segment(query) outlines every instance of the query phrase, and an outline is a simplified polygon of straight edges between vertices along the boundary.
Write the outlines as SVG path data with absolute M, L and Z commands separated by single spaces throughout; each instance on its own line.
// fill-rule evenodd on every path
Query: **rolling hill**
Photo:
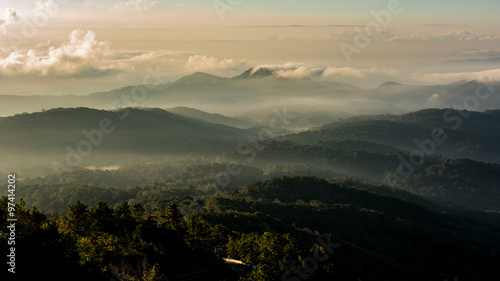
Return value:
M 304 132 L 286 136 L 284 139 L 303 144 L 313 144 L 319 141 L 342 141 L 346 140 L 367 141 L 393 147 L 397 149 L 409 152 L 416 150 L 422 150 L 422 142 L 432 139 L 432 134 L 439 131 L 445 140 L 441 143 L 435 143 L 435 150 L 429 143 L 424 150 L 450 158 L 467 158 L 482 161 L 500 163 L 500 119 L 498 110 L 481 112 L 456 111 L 449 109 L 428 109 L 401 115 L 388 115 L 364 116 L 347 119 L 329 124 Z
M 185 156 L 190 154 L 219 156 L 229 146 L 248 137 L 251 133 L 249 131 L 179 116 L 160 109 L 150 109 L 128 108 L 112 111 L 83 108 L 60 108 L 41 112 L 0 118 L 0 145 L 2 153 L 7 161 L 2 162 L 1 170 L 8 170 L 23 166 L 37 166 L 50 167 L 54 161 L 61 163 L 71 163 L 82 162 L 73 166 L 90 165 L 95 161 L 102 163 L 115 163 L 125 159 L 131 162 L 135 159 Z

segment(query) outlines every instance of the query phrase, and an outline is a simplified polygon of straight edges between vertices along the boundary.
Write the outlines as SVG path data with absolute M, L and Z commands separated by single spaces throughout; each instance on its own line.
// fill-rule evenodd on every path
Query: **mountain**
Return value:
M 254 171 L 246 176 L 238 174 L 230 182 L 248 183 L 248 181 L 278 175 L 290 175 L 305 174 L 323 177 L 346 176 L 377 183 L 388 183 L 388 174 L 398 175 L 401 165 L 413 160 L 417 152 L 426 154 L 421 163 L 414 165 L 412 173 L 398 180 L 397 187 L 445 204 L 452 204 L 474 209 L 500 210 L 500 185 L 496 175 L 500 173 L 500 110 L 481 112 L 456 111 L 443 109 L 430 109 L 399 115 L 368 115 L 349 118 L 298 133 L 279 135 L 287 132 L 287 125 L 269 108 L 269 116 L 263 115 L 263 119 L 275 119 L 274 140 L 258 141 L 257 135 L 270 128 L 265 122 L 246 130 L 230 126 L 247 125 L 244 119 L 212 114 L 190 108 L 179 107 L 166 110 L 155 108 L 126 108 L 112 111 L 83 108 L 61 108 L 40 112 L 0 118 L 0 150 L 4 159 L 0 171 L 6 173 L 15 169 L 31 176 L 59 173 L 61 168 L 112 167 L 119 169 L 125 165 L 154 162 L 187 157 L 198 164 L 209 164 L 217 158 L 217 163 L 236 163 L 248 165 L 245 169 Z M 299 117 L 285 110 L 278 112 L 292 122 Z M 201 178 L 224 171 L 207 169 Z M 75 174 L 65 178 L 70 181 L 79 176 Z M 442 141 L 436 143 L 436 133 Z M 59 169 L 54 169 L 54 163 L 58 163 Z
M 0 118 L 0 149 L 4 158 L 11 161 L 3 161 L 0 170 L 10 170 L 22 166 L 32 166 L 37 163 L 49 170 L 54 161 L 61 163 L 77 163 L 71 166 L 100 165 L 113 165 L 122 160 L 131 162 L 133 158 L 140 159 L 183 156 L 191 154 L 219 156 L 229 146 L 248 137 L 251 133 L 241 129 L 192 119 L 173 114 L 161 109 L 150 109 L 128 108 L 112 111 L 100 110 L 85 108 L 59 108 L 41 112 Z
M 412 86 L 394 82 L 385 82 L 381 84 L 375 89 L 385 91 L 406 91 L 416 86 Z
M 176 81 L 159 85 L 146 85 L 130 86 L 109 91 L 80 96 L 69 95 L 65 96 L 0 96 L 0 116 L 9 116 L 17 113 L 41 111 L 59 107 L 76 107 L 81 106 L 109 110 L 126 107 L 149 107 L 170 108 L 179 106 L 193 108 L 229 116 L 242 115 L 242 113 L 269 108 L 269 105 L 310 108 L 309 113 L 320 112 L 349 112 L 350 116 L 358 114 L 382 114 L 386 113 L 399 114 L 426 108 L 448 108 L 452 106 L 463 107 L 477 111 L 500 108 L 500 96 L 491 94 L 500 91 L 500 85 L 496 83 L 488 83 L 476 81 L 462 81 L 445 85 L 426 85 L 422 86 L 398 84 L 391 82 L 385 83 L 374 89 L 362 89 L 349 84 L 332 81 L 318 81 L 311 79 L 280 78 L 273 69 L 263 68 L 252 68 L 235 77 L 225 78 L 199 72 L 183 77 Z M 328 123 L 335 120 L 324 120 Z
M 258 78 L 271 77 L 275 77 L 275 75 L 273 71 L 267 68 L 265 68 L 261 67 L 256 69 L 255 67 L 254 67 L 247 70 L 240 75 L 233 78 L 239 79 L 237 78 Z
M 427 144 L 428 150 L 434 154 L 438 154 L 451 158 L 463 158 L 500 163 L 500 119 L 498 110 L 482 112 L 456 111 L 449 109 L 428 109 L 401 115 L 385 115 L 358 117 L 335 122 L 309 131 L 286 136 L 284 139 L 305 144 L 311 144 L 321 141 L 341 141 L 345 140 L 368 141 L 393 147 L 405 151 L 410 152 L 421 149 L 422 143 L 427 143 L 433 139 L 432 135 L 440 132 L 445 141 L 436 145 Z
M 172 83 L 172 85 L 192 85 L 199 84 L 216 83 L 220 83 L 228 79 L 202 72 L 197 72 L 183 77 Z
M 284 166 L 280 174 L 292 176 L 303 174 L 326 177 L 349 177 L 369 182 L 388 185 L 388 180 L 387 173 L 399 175 L 398 170 L 401 164 L 401 158 L 408 159 L 410 154 L 392 150 L 388 147 L 361 141 L 323 142 L 313 145 L 301 145 L 286 141 L 273 141 L 266 144 L 252 164 L 261 167 L 275 167 Z M 395 183 L 392 193 L 394 196 L 395 190 L 404 190 L 425 197 L 439 205 L 452 206 L 461 209 L 491 210 L 500 211 L 500 164 L 479 162 L 467 159 L 448 159 L 435 156 L 429 156 L 419 165 L 414 167 L 413 172 Z M 241 155 L 234 151 L 225 155 L 228 161 L 243 162 L 247 155 Z
M 282 127 L 283 131 L 301 131 L 326 124 L 344 118 L 352 117 L 354 115 L 348 112 L 335 110 L 327 111 L 319 110 L 313 106 L 290 104 L 285 104 L 280 106 L 276 105 L 266 107 L 259 109 L 242 112 L 235 117 L 237 118 L 254 120 L 264 126 L 268 125 L 277 118 L 283 118 L 282 115 L 286 116 L 286 123 Z
M 166 109 L 169 112 L 182 117 L 194 119 L 209 123 L 215 124 L 219 124 L 244 129 L 248 128 L 257 123 L 256 121 L 249 118 L 234 118 L 226 116 L 219 114 L 208 113 L 203 111 L 192 108 L 184 107 L 175 107 Z

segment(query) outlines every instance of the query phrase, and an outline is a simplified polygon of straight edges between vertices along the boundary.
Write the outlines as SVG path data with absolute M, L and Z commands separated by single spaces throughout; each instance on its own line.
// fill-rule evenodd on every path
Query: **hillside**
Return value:
M 184 117 L 188 118 L 201 120 L 207 123 L 218 124 L 239 128 L 245 129 L 251 127 L 252 125 L 256 125 L 257 122 L 251 119 L 247 118 L 233 118 L 229 117 L 219 114 L 208 113 L 203 111 L 192 108 L 182 107 L 175 107 L 173 108 L 167 108 L 166 111 Z
M 0 169 L 4 173 L 15 170 L 39 183 L 96 184 L 125 187 L 129 184 L 160 184 L 182 189 L 185 182 L 197 188 L 204 185 L 240 185 L 280 175 L 309 175 L 327 178 L 339 176 L 355 178 L 373 183 L 386 184 L 427 198 L 439 204 L 482 210 L 500 210 L 499 157 L 498 111 L 478 112 L 461 112 L 470 116 L 455 131 L 452 124 L 441 119 L 446 110 L 426 110 L 400 115 L 360 116 L 339 121 L 300 133 L 281 136 L 275 136 L 274 140 L 259 141 L 259 129 L 244 130 L 214 123 L 237 123 L 242 120 L 192 109 L 180 108 L 170 110 L 178 114 L 157 108 L 149 109 L 129 108 L 113 111 L 98 110 L 85 108 L 69 108 L 0 118 L 0 131 L 9 132 L 0 137 L 0 146 L 5 159 L 9 160 Z M 425 156 L 422 163 L 414 166 L 410 175 L 401 176 L 400 169 L 409 169 L 410 154 L 420 148 L 433 153 Z M 441 126 L 448 137 L 443 143 L 430 146 L 429 141 L 432 137 L 432 125 Z M 143 177 L 134 175 L 134 170 L 142 170 Z M 48 176 L 42 179 L 36 176 Z
M 314 255 L 316 246 L 326 256 L 311 273 L 310 280 L 409 280 L 413 281 L 453 279 L 495 281 L 500 275 L 497 264 L 500 247 L 497 237 L 500 226 L 500 215 L 495 212 L 464 212 L 436 206 L 424 199 L 408 195 L 392 196 L 377 191 L 381 187 L 342 179 L 329 181 L 312 177 L 280 177 L 246 185 L 234 190 L 226 190 L 216 195 L 204 194 L 200 196 L 177 189 L 162 189 L 154 186 L 130 187 L 125 189 L 67 185 L 37 187 L 38 192 L 25 191 L 21 193 L 30 207 L 36 200 L 38 208 L 51 212 L 53 203 L 68 204 L 70 209 L 50 221 L 36 210 L 27 211 L 25 204 L 19 209 L 25 218 L 20 227 L 31 226 L 31 232 L 19 239 L 35 249 L 44 249 L 54 244 L 61 250 L 50 252 L 51 262 L 67 265 L 85 276 L 92 273 L 95 280 L 103 280 L 112 273 L 123 276 L 127 273 L 137 276 L 151 270 L 156 262 L 162 273 L 174 279 L 189 271 L 188 266 L 207 265 L 222 257 L 237 259 L 256 266 L 248 276 L 249 280 L 277 280 L 301 261 Z M 238 280 L 231 272 L 215 266 L 203 273 L 206 280 Z M 56 279 L 65 268 L 40 266 L 40 274 L 55 274 Z M 133 264 L 137 257 L 149 262 L 145 268 L 129 268 L 122 265 Z M 39 243 L 28 242 L 41 235 L 47 238 Z M 34 260 L 37 256 L 27 255 L 25 259 Z M 95 248 L 90 245 L 110 245 Z M 48 196 L 52 200 L 38 200 Z M 88 240 L 95 244 L 82 244 Z
M 61 108 L 41 112 L 0 118 L 0 132 L 4 132 L 0 137 L 0 148 L 5 159 L 11 159 L 11 162 L 2 162 L 2 170 L 16 169 L 16 167 L 39 166 L 50 169 L 55 161 L 62 164 L 75 163 L 79 166 L 101 165 L 133 161 L 165 157 L 185 156 L 189 154 L 217 156 L 221 154 L 229 145 L 245 138 L 251 134 L 247 131 L 235 128 L 182 117 L 160 109 L 139 109 L 129 108 L 112 111 L 99 110 L 86 108 Z
M 344 120 L 325 125 L 316 129 L 284 137 L 283 139 L 306 144 L 311 144 L 321 141 L 342 141 L 346 140 L 367 141 L 389 146 L 402 150 L 410 152 L 414 150 L 423 149 L 416 143 L 422 143 L 426 140 L 432 140 L 432 135 L 435 130 L 442 130 L 440 137 L 446 139 L 440 143 L 435 143 L 435 149 L 428 144 L 428 151 L 451 158 L 467 158 L 482 161 L 500 163 L 500 119 L 497 111 L 476 112 L 460 111 L 454 111 L 447 109 L 428 109 L 401 115 L 362 116 Z

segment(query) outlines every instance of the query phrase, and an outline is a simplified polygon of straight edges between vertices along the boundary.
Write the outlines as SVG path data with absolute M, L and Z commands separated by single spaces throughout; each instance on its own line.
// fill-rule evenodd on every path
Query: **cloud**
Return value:
M 53 0 L 36 0 L 38 1 L 34 1 L 35 7 L 34 11 L 36 12 L 39 11 L 43 11 L 50 15 L 55 13 L 59 12 L 60 7 L 60 4 Z
M 336 78 L 334 79 L 340 78 L 363 77 L 363 73 L 359 70 L 354 68 L 348 67 L 335 67 L 331 66 L 327 67 L 320 67 L 312 65 L 301 63 L 294 62 L 291 62 L 280 65 L 261 65 L 253 68 L 252 72 L 256 71 L 260 68 L 266 68 L 273 71 L 274 75 L 284 78 L 294 78 L 298 79 L 305 78 L 316 78 L 323 79 Z
M 375 39 L 378 38 L 387 42 L 405 41 L 406 42 L 433 41 L 491 41 L 500 39 L 500 36 L 488 34 L 481 34 L 479 35 L 467 30 L 460 29 L 445 33 L 433 35 L 412 34 L 406 33 L 396 33 L 392 30 L 384 30 L 378 33 L 370 34 L 370 37 Z M 339 34 L 335 33 L 331 35 L 333 39 L 344 40 L 348 40 L 353 39 L 360 36 L 358 31 L 354 30 L 349 30 Z
M 185 70 L 188 72 L 193 72 L 213 70 L 235 69 L 246 65 L 246 61 L 242 60 L 239 62 L 237 62 L 232 59 L 223 58 L 225 59 L 219 59 L 215 57 L 211 57 L 204 55 L 195 55 L 189 57 L 187 62 L 185 65 Z
M 438 38 L 442 40 L 449 40 L 470 41 L 481 41 L 488 40 L 488 41 L 500 39 L 500 37 L 499 36 L 486 34 L 477 35 L 469 31 L 465 30 L 456 30 L 451 32 L 443 34 L 439 37 Z
M 160 51 L 158 52 L 144 52 L 140 54 L 136 55 L 133 55 L 126 59 L 124 60 L 129 61 L 141 62 L 148 61 L 157 60 L 162 58 L 166 56 L 174 56 L 178 54 L 172 51 Z
M 354 68 L 348 67 L 327 67 L 324 71 L 322 75 L 322 77 L 327 78 L 334 77 L 332 78 L 349 77 L 362 77 L 365 75 L 359 70 Z
M 5 35 L 7 34 L 7 30 L 6 28 L 9 24 L 16 23 L 20 21 L 20 17 L 14 9 L 9 8 L 5 9 L 5 10 L 4 14 L 0 16 L 0 35 Z M 3 38 L 0 39 L 1 40 L 3 40 Z
M 284 78 L 297 78 L 316 77 L 320 76 L 324 70 L 324 68 L 322 68 L 302 63 L 291 62 L 279 65 L 261 65 L 256 67 L 252 70 L 252 74 L 261 68 L 265 68 L 271 70 L 276 76 Z
M 462 54 L 471 55 L 479 55 L 492 56 L 496 56 L 500 55 L 500 49 L 473 49 L 469 50 L 465 50 L 461 52 Z
M 89 8 L 93 8 L 101 10 L 104 10 L 108 8 L 106 5 L 99 4 L 95 2 L 87 1 L 86 0 L 83 4 L 84 7 Z
M 468 72 L 446 73 L 440 73 L 417 75 L 419 80 L 428 83 L 438 83 L 453 82 L 463 80 L 477 80 L 483 82 L 500 81 L 500 69 L 490 69 L 492 70 L 487 70 L 475 72 Z
M 500 37 L 495 35 L 487 34 L 483 34 L 479 35 L 467 30 L 462 29 L 436 35 L 428 35 L 400 34 L 396 34 L 390 31 L 382 32 L 379 35 L 387 41 L 444 41 L 489 41 L 496 40 L 500 39 Z
M 49 47 L 50 47 L 51 41 L 51 40 L 46 41 L 48 42 L 42 42 L 36 45 L 35 47 L 38 49 L 45 49 Z
M 109 43 L 96 40 L 94 32 L 90 31 L 85 32 L 80 30 L 74 30 L 69 37 L 69 42 L 64 42 L 58 47 L 49 47 L 47 55 L 39 55 L 32 49 L 26 52 L 20 51 L 11 52 L 5 59 L 0 59 L 0 73 L 11 75 L 20 74 L 27 74 L 45 76 L 95 76 L 108 74 L 112 72 L 131 70 L 131 66 L 121 62 L 105 66 L 101 66 L 103 58 L 111 57 L 113 54 L 109 49 Z
M 116 11 L 126 12 L 130 11 L 137 12 L 145 12 L 150 10 L 156 7 L 163 5 L 163 2 L 151 0 L 131 0 L 131 1 L 120 3 L 115 5 L 113 8 Z
M 4 13 L 3 16 L 0 16 L 0 25 L 7 25 L 11 23 L 15 23 L 19 21 L 20 19 L 20 17 L 14 9 L 8 8 L 7 8 Z
M 85 1 L 83 4 L 84 7 L 92 9 L 96 9 L 106 11 L 112 13 L 131 13 L 129 12 L 140 13 L 147 12 L 166 5 L 166 3 L 162 1 L 154 0 L 129 0 L 129 1 L 118 3 L 113 5 L 112 3 L 104 3 L 106 4 L 90 1 Z M 178 5 L 174 5 L 174 7 L 178 7 Z

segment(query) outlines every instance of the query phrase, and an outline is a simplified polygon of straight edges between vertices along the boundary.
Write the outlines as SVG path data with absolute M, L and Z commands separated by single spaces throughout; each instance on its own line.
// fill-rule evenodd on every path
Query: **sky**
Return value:
M 388 81 L 412 84 L 445 84 L 460 80 L 500 80 L 500 16 L 500 0 L 457 1 L 445 0 L 354 0 L 350 1 L 324 0 L 290 0 L 286 1 L 242 0 L 202 0 L 180 1 L 145 0 L 110 1 L 84 0 L 22 0 L 12 1 L 2 0 L 0 7 L 0 95 L 53 95 L 72 94 L 81 95 L 144 83 L 166 83 L 198 71 L 228 77 L 235 76 L 252 67 L 265 66 L 279 71 L 280 75 L 346 82 L 365 88 L 371 88 Z M 151 79 L 152 69 L 161 74 L 161 78 Z

